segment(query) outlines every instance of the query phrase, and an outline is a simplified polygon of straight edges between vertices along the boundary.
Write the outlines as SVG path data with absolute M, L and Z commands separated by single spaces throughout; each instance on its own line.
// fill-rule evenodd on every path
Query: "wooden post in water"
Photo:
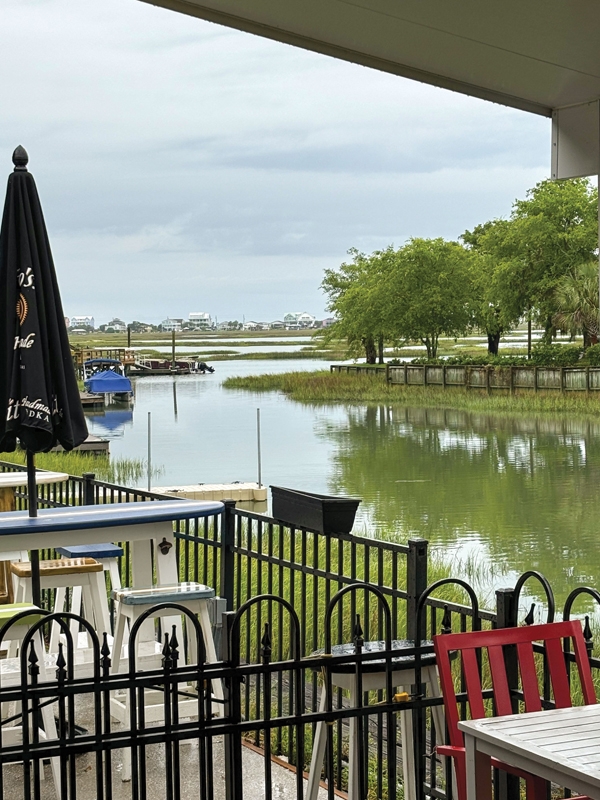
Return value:
M 128 324 L 127 329 L 127 348 L 129 349 L 131 346 L 131 328 Z
M 172 363 L 171 365 L 173 369 L 175 366 L 175 331 L 173 328 L 172 333 Z

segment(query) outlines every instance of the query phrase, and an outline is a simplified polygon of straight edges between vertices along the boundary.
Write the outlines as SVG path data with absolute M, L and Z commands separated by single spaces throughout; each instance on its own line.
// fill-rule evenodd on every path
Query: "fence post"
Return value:
M 240 692 L 241 686 L 240 678 L 234 674 L 224 679 L 224 710 L 225 720 L 237 725 L 235 732 L 224 735 L 225 787 L 225 800 L 243 800 L 242 768 L 242 743 L 240 725 L 242 721 Z M 224 665 L 231 666 L 231 632 L 236 612 L 231 611 L 223 613 L 223 636 L 221 644 L 221 659 Z M 240 629 L 238 625 L 237 632 L 238 637 Z M 208 769 L 212 769 L 212 765 L 208 765 Z M 240 666 L 236 662 L 233 666 Z
M 416 638 L 416 608 L 418 600 L 427 587 L 428 583 L 427 572 L 428 550 L 428 539 L 409 539 L 408 544 L 409 551 L 407 557 L 407 639 L 412 640 Z M 421 626 L 422 636 L 426 636 L 426 626 Z
M 95 503 L 94 487 L 95 475 L 94 473 L 83 473 L 82 477 L 83 483 L 83 494 L 82 501 L 83 505 L 94 505 Z
M 408 367 L 405 363 L 404 368 L 404 385 L 406 386 L 408 382 L 407 380 L 408 368 Z
M 236 505 L 236 501 L 232 500 L 224 500 L 224 511 L 222 517 L 220 579 L 220 597 L 226 601 L 226 605 L 227 611 L 232 611 L 234 602 L 234 554 L 233 550 L 235 535 L 235 517 L 234 512 Z
M 590 389 L 590 382 L 589 378 L 590 374 L 590 369 L 588 365 L 586 368 L 586 393 L 590 394 L 589 393 Z
M 385 374 L 386 384 L 389 384 L 390 382 L 390 376 L 389 363 L 386 363 L 385 368 Z
M 517 610 L 514 589 L 510 588 L 496 590 L 496 628 L 514 627 L 517 622 Z M 502 771 L 495 771 L 496 793 L 497 800 L 519 800 L 520 796 L 519 778 Z M 503 647 L 508 686 L 511 692 L 518 690 L 518 663 L 516 650 L 515 646 Z M 518 703 L 514 696 L 511 700 L 514 714 L 518 712 Z
M 560 370 L 561 374 L 561 393 L 564 393 L 565 389 L 565 368 L 561 366 Z
M 534 391 L 537 392 L 538 390 L 538 366 L 534 367 Z
M 486 367 L 486 390 L 488 395 L 492 394 L 491 393 L 491 384 L 490 380 L 491 376 L 491 369 L 488 365 L 488 367 Z
M 514 367 L 510 365 L 509 369 L 510 373 L 509 380 L 509 393 L 511 396 L 514 395 Z

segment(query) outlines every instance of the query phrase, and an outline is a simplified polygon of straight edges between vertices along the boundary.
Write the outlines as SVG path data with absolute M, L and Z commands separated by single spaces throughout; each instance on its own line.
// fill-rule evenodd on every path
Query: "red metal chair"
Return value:
M 525 712 L 542 711 L 542 695 L 539 672 L 536 668 L 533 646 L 534 642 L 544 644 L 553 700 L 557 708 L 572 707 L 570 684 L 563 647 L 563 639 L 572 639 L 576 665 L 585 704 L 596 704 L 596 696 L 580 621 L 568 621 L 524 627 L 437 635 L 433 638 L 445 708 L 450 745 L 438 745 L 437 752 L 441 755 L 453 757 L 459 800 L 466 800 L 466 772 L 463 734 L 458 728 L 460 703 L 453 679 L 451 659 L 456 663 L 455 653 L 459 654 L 471 719 L 479 719 L 492 714 L 486 712 L 481 675 L 481 663 L 488 667 L 493 697 L 493 716 L 502 716 L 515 714 L 507 675 L 504 647 L 514 646 L 517 657 Z M 526 780 L 527 800 L 546 800 L 546 781 L 493 759 L 491 765 Z M 487 665 L 484 654 L 487 650 Z

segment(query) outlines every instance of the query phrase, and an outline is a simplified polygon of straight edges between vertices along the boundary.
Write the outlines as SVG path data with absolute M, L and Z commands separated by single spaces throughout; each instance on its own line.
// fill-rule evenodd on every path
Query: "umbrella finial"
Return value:
M 13 163 L 15 166 L 15 171 L 20 170 L 27 171 L 27 165 L 29 158 L 27 152 L 23 146 L 19 145 L 14 151 L 12 157 Z

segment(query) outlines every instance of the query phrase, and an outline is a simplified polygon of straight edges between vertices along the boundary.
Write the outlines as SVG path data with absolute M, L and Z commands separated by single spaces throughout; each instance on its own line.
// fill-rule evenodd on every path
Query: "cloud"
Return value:
M 509 213 L 512 201 L 549 173 L 550 121 L 226 29 L 132 0 L 4 0 L 0 38 L 0 164 L 10 171 L 10 154 L 18 142 L 27 146 L 46 215 L 67 313 L 92 312 L 99 320 L 116 315 L 157 320 L 203 308 L 222 317 L 278 318 L 291 305 L 321 314 L 325 306 L 319 289 L 323 268 L 339 265 L 351 245 L 367 251 L 414 236 L 457 236 L 480 221 Z

